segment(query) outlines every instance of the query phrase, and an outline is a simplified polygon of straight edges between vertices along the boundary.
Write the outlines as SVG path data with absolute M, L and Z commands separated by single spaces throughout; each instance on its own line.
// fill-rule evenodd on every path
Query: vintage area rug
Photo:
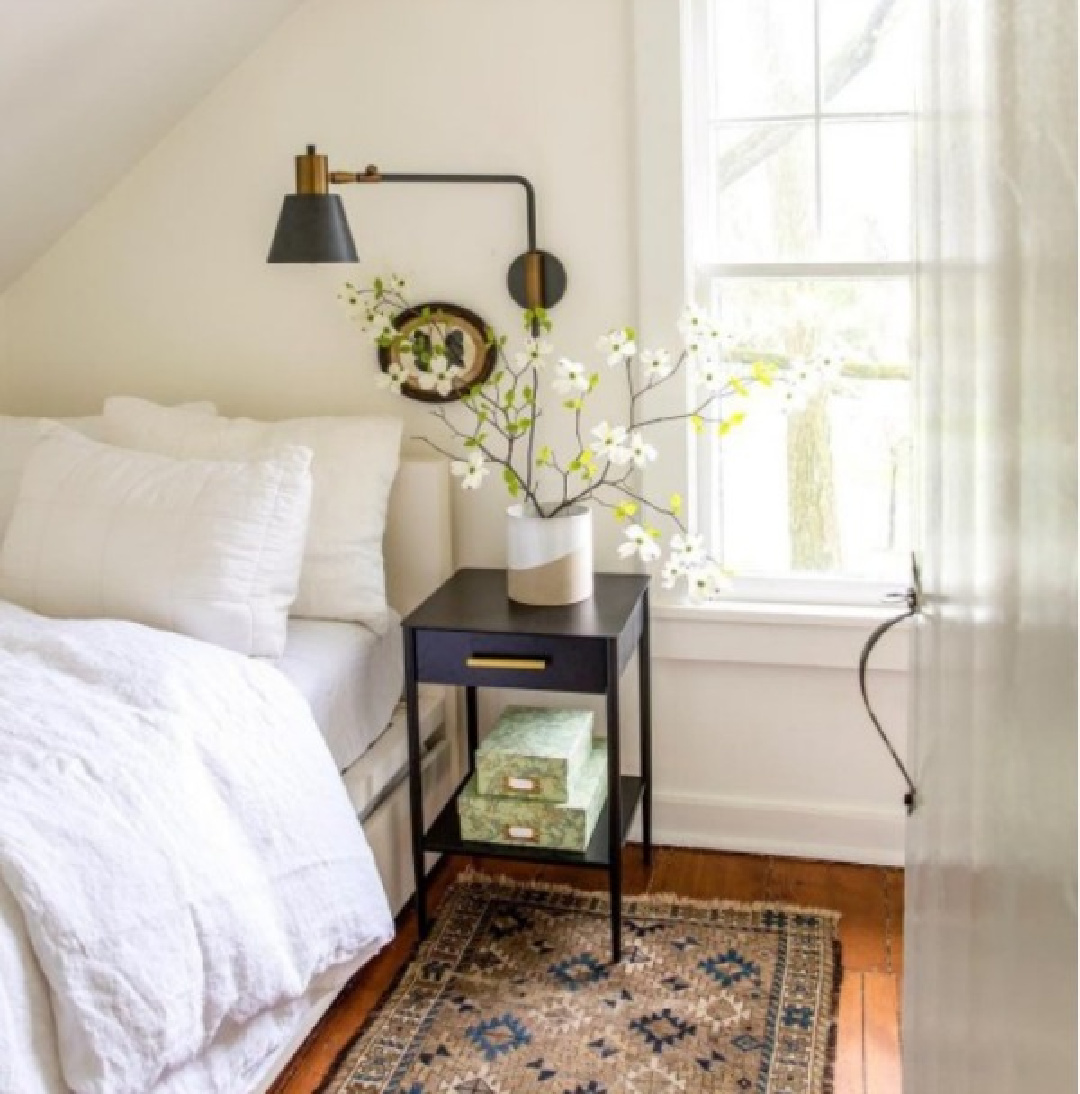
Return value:
M 450 890 L 430 936 L 351 1044 L 342 1052 L 320 1090 L 326 1094 L 520 1094 L 590 1094 L 696 1092 L 727 1094 L 827 1094 L 831 1091 L 839 975 L 838 913 L 789 906 L 689 900 L 667 895 L 624 898 L 624 961 L 611 966 L 607 897 L 558 886 L 519 883 L 466 872 Z

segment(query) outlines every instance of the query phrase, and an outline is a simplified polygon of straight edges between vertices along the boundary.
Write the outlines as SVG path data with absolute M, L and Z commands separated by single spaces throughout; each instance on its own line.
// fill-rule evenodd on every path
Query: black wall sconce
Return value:
M 527 249 L 513 260 L 507 274 L 508 291 L 520 307 L 529 309 L 553 307 L 564 295 L 567 280 L 564 266 L 555 256 L 536 247 L 536 203 L 534 187 L 528 179 L 521 175 L 413 173 L 383 173 L 371 164 L 362 172 L 330 171 L 327 156 L 318 153 L 314 145 L 309 145 L 305 154 L 296 157 L 296 193 L 285 197 L 268 257 L 270 263 L 306 263 L 357 262 L 357 252 L 340 197 L 330 192 L 330 186 L 355 183 L 423 183 L 510 184 L 523 186 L 526 199 Z

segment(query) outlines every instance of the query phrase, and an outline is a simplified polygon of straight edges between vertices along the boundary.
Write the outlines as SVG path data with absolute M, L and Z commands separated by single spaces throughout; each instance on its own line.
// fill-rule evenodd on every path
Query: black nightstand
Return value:
M 425 938 L 429 925 L 426 902 L 425 852 L 485 856 L 605 869 L 609 874 L 613 959 L 621 960 L 621 852 L 638 805 L 642 801 L 643 851 L 646 864 L 651 863 L 652 781 L 648 577 L 634 575 L 596 574 L 593 598 L 569 607 L 528 607 L 508 600 L 505 570 L 461 569 L 403 622 L 412 837 L 419 933 Z M 461 836 L 455 795 L 430 828 L 424 831 L 418 693 L 420 682 L 462 686 L 465 690 L 470 776 L 474 768 L 478 736 L 478 687 L 517 688 L 606 695 L 608 734 L 608 798 L 587 851 L 582 853 L 466 841 Z M 619 756 L 619 679 L 636 649 L 639 654 L 641 776 L 622 775 Z

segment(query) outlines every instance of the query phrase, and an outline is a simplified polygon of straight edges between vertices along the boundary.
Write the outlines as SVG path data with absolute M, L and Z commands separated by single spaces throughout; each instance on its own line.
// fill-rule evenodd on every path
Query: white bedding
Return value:
M 51 621 L 0 602 L 0 1036 L 0 1093 L 9 1094 L 158 1092 L 162 1094 L 233 1094 L 281 1044 L 309 995 L 347 963 L 369 956 L 389 940 L 394 927 L 371 856 L 329 755 L 301 696 L 273 667 L 199 642 L 128 623 Z
M 391 622 L 384 634 L 377 634 L 363 624 L 293 618 L 288 622 L 284 655 L 274 663 L 304 695 L 341 773 L 363 755 L 387 728 L 403 689 L 403 655 L 400 617 L 391 611 Z

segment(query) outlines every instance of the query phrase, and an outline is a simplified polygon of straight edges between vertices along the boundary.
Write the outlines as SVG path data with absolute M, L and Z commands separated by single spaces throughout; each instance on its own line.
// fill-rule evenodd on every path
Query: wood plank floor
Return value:
M 896 869 L 672 848 L 657 848 L 651 872 L 645 872 L 638 847 L 630 846 L 623 861 L 626 892 L 672 892 L 689 897 L 781 901 L 835 909 L 842 913 L 840 928 L 843 963 L 835 1094 L 900 1094 L 901 996 L 903 929 L 903 873 Z M 271 1094 L 312 1094 L 333 1060 L 409 958 L 416 936 L 414 915 L 407 911 L 400 920 L 398 937 L 362 973 L 322 1023 L 274 1087 Z M 485 872 L 570 884 L 580 888 L 606 888 L 606 875 L 599 871 L 534 866 L 506 861 L 454 859 L 441 865 L 432 888 L 431 908 L 436 908 L 448 884 L 467 863 Z

